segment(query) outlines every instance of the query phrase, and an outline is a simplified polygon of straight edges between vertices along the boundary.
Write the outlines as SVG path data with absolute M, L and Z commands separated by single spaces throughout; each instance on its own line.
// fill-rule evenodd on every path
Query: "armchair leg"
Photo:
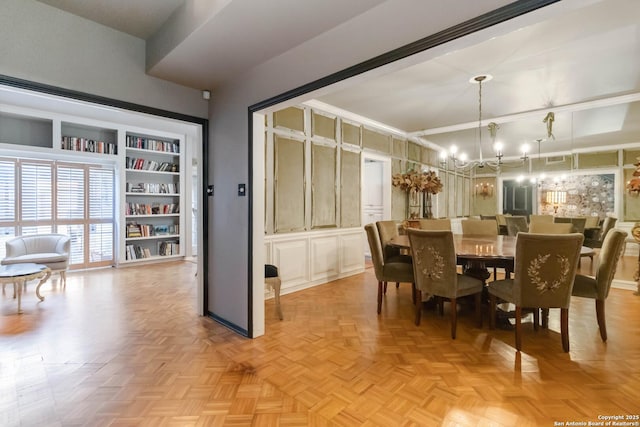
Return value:
M 383 291 L 384 295 L 386 295 L 387 289 L 387 284 L 389 283 L 385 282 L 382 282 L 384 283 L 383 287 Z
M 605 319 L 605 300 L 595 300 L 597 319 L 600 333 L 602 341 L 607 342 L 606 320 Z
M 420 325 L 421 318 L 422 304 L 422 294 L 421 290 L 417 289 L 416 292 L 416 296 L 415 307 L 416 311 L 415 316 L 415 322 L 416 326 Z
M 413 283 L 411 284 L 412 288 L 412 302 L 415 306 L 417 299 L 416 294 L 416 290 L 415 283 Z
M 382 281 L 378 281 L 378 285 L 377 304 L 377 313 L 380 314 L 381 312 L 382 297 L 383 291 L 383 283 Z
M 538 308 L 534 308 L 533 314 L 534 324 L 534 330 L 537 331 L 538 331 L 539 327 L 540 315 L 540 309 Z
M 547 308 L 543 308 L 542 311 L 542 322 L 541 322 L 543 330 L 544 329 L 548 329 L 548 323 L 549 313 L 549 309 Z
M 516 306 L 515 313 L 515 342 L 517 351 L 520 351 L 521 349 L 522 321 L 521 320 L 522 313 L 522 309 L 520 306 Z
M 568 319 L 568 309 L 565 308 L 561 308 L 561 332 L 562 344 L 564 352 L 569 352 L 569 342 Z
M 61 285 L 64 287 L 66 287 L 66 272 L 65 270 L 61 270 L 60 273 Z

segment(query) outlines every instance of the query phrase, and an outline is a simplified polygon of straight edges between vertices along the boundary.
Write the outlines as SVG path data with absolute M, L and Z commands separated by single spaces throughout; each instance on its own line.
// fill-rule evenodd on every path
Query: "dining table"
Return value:
M 494 235 L 468 235 L 454 234 L 453 237 L 458 266 L 462 264 L 464 274 L 474 277 L 486 282 L 490 275 L 488 267 L 498 266 L 505 269 L 505 276 L 509 277 L 511 272 L 513 272 L 513 265 L 515 254 L 516 236 Z M 408 235 L 399 235 L 392 237 L 388 244 L 392 246 L 407 250 L 411 249 Z

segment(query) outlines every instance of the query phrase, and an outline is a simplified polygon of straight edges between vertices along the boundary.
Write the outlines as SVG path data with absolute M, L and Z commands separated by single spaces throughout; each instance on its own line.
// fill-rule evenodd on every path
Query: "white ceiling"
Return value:
M 505 142 L 505 156 L 518 156 L 518 147 L 524 142 L 532 143 L 539 138 L 546 138 L 546 128 L 542 120 L 549 111 L 555 111 L 554 140 L 548 139 L 540 144 L 543 153 L 553 153 L 597 146 L 612 146 L 640 142 L 640 0 L 584 0 L 584 7 L 556 15 L 551 19 L 408 68 L 366 81 L 319 98 L 324 103 L 380 122 L 444 147 L 455 142 L 473 158 L 478 158 L 478 85 L 467 82 L 475 75 L 490 73 L 494 79 L 483 85 L 483 122 L 499 122 L 498 139 Z M 314 2 L 294 0 L 274 0 L 252 3 L 250 9 L 243 0 L 209 1 L 218 4 L 220 10 L 191 34 L 179 48 L 173 49 L 151 73 L 162 78 L 195 88 L 211 88 L 240 71 L 245 70 L 281 53 L 379 4 L 385 0 L 329 0 Z M 55 7 L 145 39 L 152 37 L 174 12 L 184 4 L 184 0 L 38 0 Z M 483 130 L 483 149 L 485 157 L 491 156 L 489 134 Z

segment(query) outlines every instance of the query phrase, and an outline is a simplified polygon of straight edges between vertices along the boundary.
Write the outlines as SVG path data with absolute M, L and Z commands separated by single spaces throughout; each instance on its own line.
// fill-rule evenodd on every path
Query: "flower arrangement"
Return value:
M 630 195 L 638 196 L 640 193 L 640 157 L 638 157 L 636 163 L 633 164 L 636 166 L 636 170 L 633 173 L 633 178 L 627 182 L 626 189 Z
M 392 184 L 394 187 L 398 187 L 403 191 L 408 192 L 412 191 L 425 193 L 428 194 L 436 194 L 442 191 L 443 187 L 441 180 L 436 174 L 435 171 L 428 171 L 422 172 L 410 171 L 405 173 L 399 173 L 392 176 Z

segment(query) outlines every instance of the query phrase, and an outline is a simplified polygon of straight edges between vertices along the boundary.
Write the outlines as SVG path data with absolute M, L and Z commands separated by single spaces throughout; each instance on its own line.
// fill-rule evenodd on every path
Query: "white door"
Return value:
M 363 195 L 363 225 L 380 221 L 384 219 L 384 162 L 370 159 L 365 159 L 364 164 Z M 370 257 L 370 251 L 368 242 L 365 238 L 365 255 Z

